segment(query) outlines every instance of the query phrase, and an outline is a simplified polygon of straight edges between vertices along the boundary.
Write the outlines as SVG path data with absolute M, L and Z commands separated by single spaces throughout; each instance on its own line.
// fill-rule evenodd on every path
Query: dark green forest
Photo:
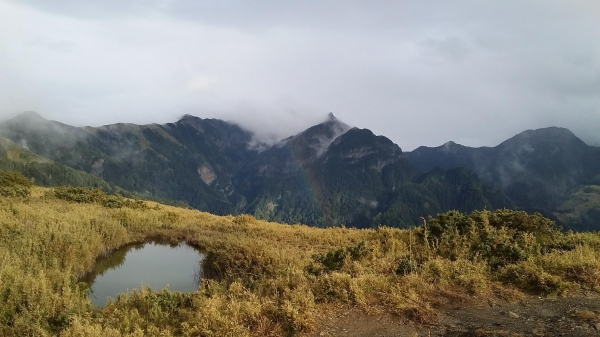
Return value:
M 370 130 L 349 127 L 331 115 L 326 121 L 271 146 L 264 144 L 252 147 L 256 142 L 252 134 L 236 125 L 216 119 L 204 119 L 187 115 L 175 123 L 142 125 L 126 124 L 79 128 L 47 120 L 34 113 L 25 113 L 0 125 L 0 135 L 7 137 L 0 150 L 0 169 L 17 170 L 39 185 L 48 186 L 68 185 L 101 188 L 107 192 L 172 202 L 220 215 L 248 213 L 260 219 L 285 223 L 302 223 L 317 227 L 344 226 L 362 228 L 384 226 L 408 228 L 422 224 L 422 218 L 450 210 L 469 212 L 474 210 L 508 208 L 540 213 L 571 229 L 598 229 L 596 213 L 600 213 L 600 200 L 580 189 L 587 186 L 593 190 L 600 184 L 600 150 L 585 144 L 566 129 L 552 128 L 524 132 L 493 148 L 469 148 L 451 142 L 435 149 L 423 147 L 407 153 L 386 137 L 373 134 Z

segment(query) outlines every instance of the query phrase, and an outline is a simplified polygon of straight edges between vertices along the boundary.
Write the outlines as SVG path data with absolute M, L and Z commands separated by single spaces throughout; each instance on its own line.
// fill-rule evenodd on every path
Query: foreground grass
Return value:
M 431 320 L 435 306 L 449 298 L 500 296 L 519 296 L 523 294 L 566 294 L 582 289 L 600 290 L 600 235 L 596 233 L 577 234 L 560 232 L 547 219 L 514 211 L 476 212 L 470 215 L 451 212 L 427 220 L 426 226 L 413 230 L 390 229 L 360 230 L 340 228 L 320 229 L 297 225 L 284 225 L 259 221 L 250 216 L 220 217 L 197 211 L 106 196 L 99 192 L 60 188 L 55 190 L 31 186 L 29 194 L 0 197 L 0 335 L 5 336 L 282 336 L 315 329 L 315 314 L 325 305 L 350 304 L 362 307 L 367 312 L 385 312 L 415 321 Z M 92 306 L 80 278 L 91 270 L 96 259 L 123 245 L 158 238 L 173 241 L 185 241 L 209 252 L 203 266 L 206 276 L 197 292 L 186 294 L 145 289 L 120 297 L 100 311 Z

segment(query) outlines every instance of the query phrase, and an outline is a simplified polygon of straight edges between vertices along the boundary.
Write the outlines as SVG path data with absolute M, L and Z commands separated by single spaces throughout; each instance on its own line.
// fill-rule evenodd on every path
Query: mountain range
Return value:
M 436 148 L 420 147 L 407 154 L 407 158 L 420 170 L 427 171 L 437 167 L 448 169 L 459 167 L 467 168 L 477 174 L 484 184 L 496 186 L 521 209 L 531 212 L 539 212 L 570 227 L 591 229 L 600 227 L 600 195 L 597 188 L 600 183 L 600 148 L 587 145 L 566 128 L 550 127 L 536 130 L 527 130 L 503 142 L 495 147 L 472 148 L 449 142 Z
M 381 226 L 408 227 L 420 225 L 423 217 L 452 209 L 467 212 L 478 209 L 510 208 L 541 212 L 569 228 L 591 230 L 600 229 L 600 148 L 587 145 L 566 129 L 552 128 L 525 131 L 495 147 L 470 148 L 451 142 L 435 148 L 421 147 L 406 153 L 386 137 L 374 135 L 370 130 L 347 126 L 331 113 L 324 122 L 270 146 L 257 142 L 253 134 L 234 124 L 216 119 L 206 119 L 185 115 L 175 123 L 142 125 L 116 124 L 98 127 L 76 127 L 48 120 L 33 112 L 26 112 L 0 125 L 0 168 L 18 170 L 42 185 L 66 184 L 101 187 L 109 191 L 183 203 L 198 209 L 220 215 L 247 213 L 262 219 L 323 227 L 343 225 L 362 228 Z

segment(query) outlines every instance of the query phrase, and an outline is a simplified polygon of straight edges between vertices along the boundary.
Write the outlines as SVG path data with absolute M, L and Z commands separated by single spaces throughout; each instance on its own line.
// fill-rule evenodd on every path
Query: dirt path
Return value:
M 595 293 L 587 293 L 568 298 L 537 298 L 515 303 L 499 302 L 491 302 L 484 304 L 467 304 L 447 305 L 439 310 L 437 324 L 421 325 L 403 322 L 398 318 L 380 314 L 368 315 L 357 307 L 335 308 L 321 315 L 318 323 L 320 328 L 315 332 L 302 337 L 341 336 L 357 337 L 362 336 L 385 337 L 423 336 L 442 337 L 549 336 L 570 336 L 575 337 L 600 336 L 600 296 Z

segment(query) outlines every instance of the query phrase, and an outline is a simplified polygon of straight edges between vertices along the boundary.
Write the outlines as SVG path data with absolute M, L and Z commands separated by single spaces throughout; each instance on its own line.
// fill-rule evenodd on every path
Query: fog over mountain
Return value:
M 216 214 L 252 214 L 258 218 L 288 223 L 302 223 L 314 226 L 333 226 L 370 227 L 379 226 L 408 227 L 422 224 L 422 217 L 453 209 L 468 212 L 479 209 L 516 208 L 532 212 L 538 212 L 557 221 L 566 228 L 578 230 L 596 230 L 600 221 L 600 147 L 588 146 L 567 129 L 555 127 L 524 131 L 494 147 L 473 148 L 450 142 L 438 147 L 421 147 L 406 153 L 388 138 L 375 135 L 371 130 L 350 126 L 331 114 L 322 122 L 270 146 L 239 126 L 217 119 L 203 119 L 190 115 L 166 124 L 139 124 L 121 123 L 97 127 L 76 127 L 48 120 L 34 112 L 27 112 L 0 124 L 0 168 L 18 170 L 28 178 L 44 185 L 69 184 L 79 186 L 95 186 L 156 199 L 179 203 Z
M 359 126 L 385 136 L 409 151 L 421 145 L 438 146 L 451 140 L 467 146 L 494 146 L 523 130 L 554 126 L 567 128 L 589 144 L 600 145 L 600 103 L 600 3 L 596 1 L 444 1 L 422 2 L 392 1 L 369 2 L 363 1 L 193 1 L 189 0 L 85 1 L 0 0 L 0 119 L 5 120 L 23 111 L 34 110 L 51 119 L 75 126 L 97 126 L 122 122 L 143 124 L 172 122 L 185 114 L 233 121 L 259 134 L 260 142 L 275 142 L 321 122 L 330 111 L 351 126 Z

